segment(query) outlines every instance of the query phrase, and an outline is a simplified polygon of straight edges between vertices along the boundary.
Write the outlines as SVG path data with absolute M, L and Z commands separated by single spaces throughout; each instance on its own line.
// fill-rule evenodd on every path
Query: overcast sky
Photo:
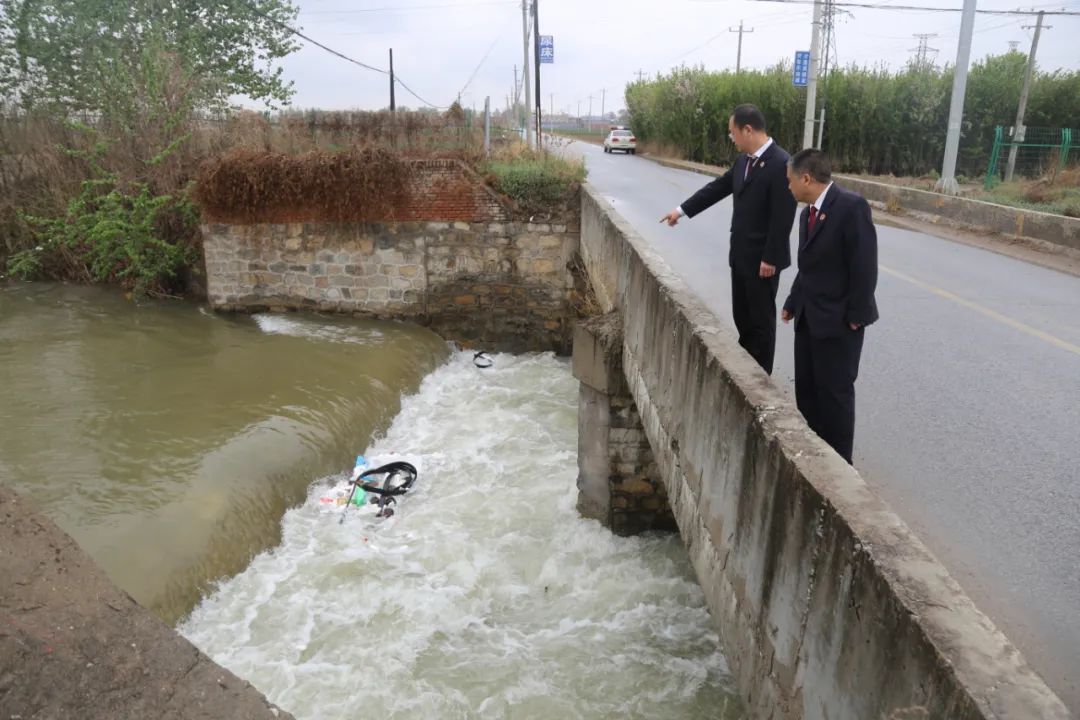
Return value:
M 622 108 L 625 84 L 642 72 L 650 76 L 683 63 L 717 70 L 735 67 L 738 35 L 728 29 L 745 23 L 742 59 L 743 68 L 764 68 L 791 57 L 797 49 L 809 49 L 812 5 L 739 0 L 540 0 L 540 33 L 554 35 L 555 65 L 542 65 L 542 91 L 545 112 L 554 101 L 555 112 L 587 113 L 591 94 L 593 114 L 600 114 L 602 90 L 606 89 L 606 111 Z M 481 106 L 486 95 L 497 108 L 504 107 L 513 84 L 514 66 L 522 64 L 522 16 L 520 2 L 491 0 L 298 0 L 300 26 L 309 37 L 360 61 L 384 69 L 388 67 L 388 48 L 394 48 L 395 68 L 401 79 L 425 101 L 446 106 L 464 89 L 462 104 Z M 914 33 L 937 33 L 927 42 L 939 64 L 955 62 L 961 14 L 853 8 L 839 19 L 835 40 L 840 64 L 903 66 L 919 43 Z M 286 77 L 295 82 L 294 108 L 378 109 L 388 105 L 388 79 L 383 75 L 355 66 L 305 42 L 302 49 L 282 61 Z M 1008 50 L 1011 40 L 1026 54 L 1031 42 L 1033 17 L 977 15 L 971 60 Z M 1080 69 L 1080 16 L 1048 18 L 1039 46 L 1038 63 L 1041 69 Z M 960 7 L 962 0 L 868 0 L 877 4 Z M 1036 5 L 1035 9 L 1080 11 L 1080 0 Z M 979 9 L 1016 9 L 1008 0 L 979 0 Z M 398 106 L 419 107 L 420 102 L 398 88 Z

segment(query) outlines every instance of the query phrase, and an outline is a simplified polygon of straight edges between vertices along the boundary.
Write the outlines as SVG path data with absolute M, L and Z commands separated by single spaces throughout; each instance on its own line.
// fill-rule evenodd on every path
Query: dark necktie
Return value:
M 812 205 L 809 210 L 807 225 L 807 234 L 812 233 L 818 218 L 818 211 L 817 207 Z
M 744 181 L 748 178 L 751 173 L 752 169 L 757 158 L 753 155 L 748 155 L 747 158 L 744 174 Z

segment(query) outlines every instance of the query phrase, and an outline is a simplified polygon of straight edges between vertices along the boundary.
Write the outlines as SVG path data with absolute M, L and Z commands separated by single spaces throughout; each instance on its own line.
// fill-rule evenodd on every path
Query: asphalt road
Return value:
M 856 466 L 868 482 L 923 539 L 977 603 L 1021 650 L 1047 682 L 1080 718 L 1080 278 L 1033 265 L 979 248 L 878 224 L 880 274 L 877 295 L 881 320 L 867 331 L 857 390 Z M 574 142 L 565 151 L 586 157 L 590 181 L 732 329 L 727 258 L 731 198 L 672 229 L 657 221 L 712 178 L 623 154 L 605 155 L 600 147 Z M 793 331 L 780 324 L 774 380 L 793 398 Z M 779 304 L 784 300 L 796 272 L 794 268 L 782 272 Z M 793 232 L 793 259 L 798 240 Z

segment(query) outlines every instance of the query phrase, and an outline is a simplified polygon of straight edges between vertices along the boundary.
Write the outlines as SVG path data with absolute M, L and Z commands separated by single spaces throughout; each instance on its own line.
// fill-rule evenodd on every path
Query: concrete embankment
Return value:
M 954 720 L 1001 718 L 1064 720 L 1070 713 L 1003 634 L 974 604 L 913 532 L 867 486 L 861 477 L 807 427 L 799 413 L 714 316 L 598 193 L 587 187 L 583 197 L 581 252 L 602 310 L 619 312 L 623 333 L 622 366 L 678 525 L 721 634 L 724 648 L 752 718 L 867 720 L 924 717 Z
M 270 704 L 260 692 L 208 658 L 180 635 L 117 588 L 69 536 L 13 492 L 0 486 L 0 665 L 0 719 L 68 720 L 72 718 L 124 720 L 202 720 L 225 718 L 232 720 L 286 720 L 292 716 Z

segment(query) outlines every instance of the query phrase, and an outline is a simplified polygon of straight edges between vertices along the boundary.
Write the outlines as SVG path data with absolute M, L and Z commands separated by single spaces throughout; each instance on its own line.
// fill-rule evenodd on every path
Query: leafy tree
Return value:
M 297 11 L 288 0 L 0 0 L 0 90 L 5 98 L 14 99 L 26 109 L 44 105 L 68 113 L 124 113 L 128 106 L 148 103 L 153 92 L 161 90 L 162 74 L 183 74 L 186 101 L 198 108 L 221 106 L 233 95 L 243 95 L 272 104 L 288 102 L 293 90 L 274 63 L 297 48 L 290 32 L 284 26 L 295 19 Z M 147 74 L 148 64 L 155 64 L 154 72 Z

